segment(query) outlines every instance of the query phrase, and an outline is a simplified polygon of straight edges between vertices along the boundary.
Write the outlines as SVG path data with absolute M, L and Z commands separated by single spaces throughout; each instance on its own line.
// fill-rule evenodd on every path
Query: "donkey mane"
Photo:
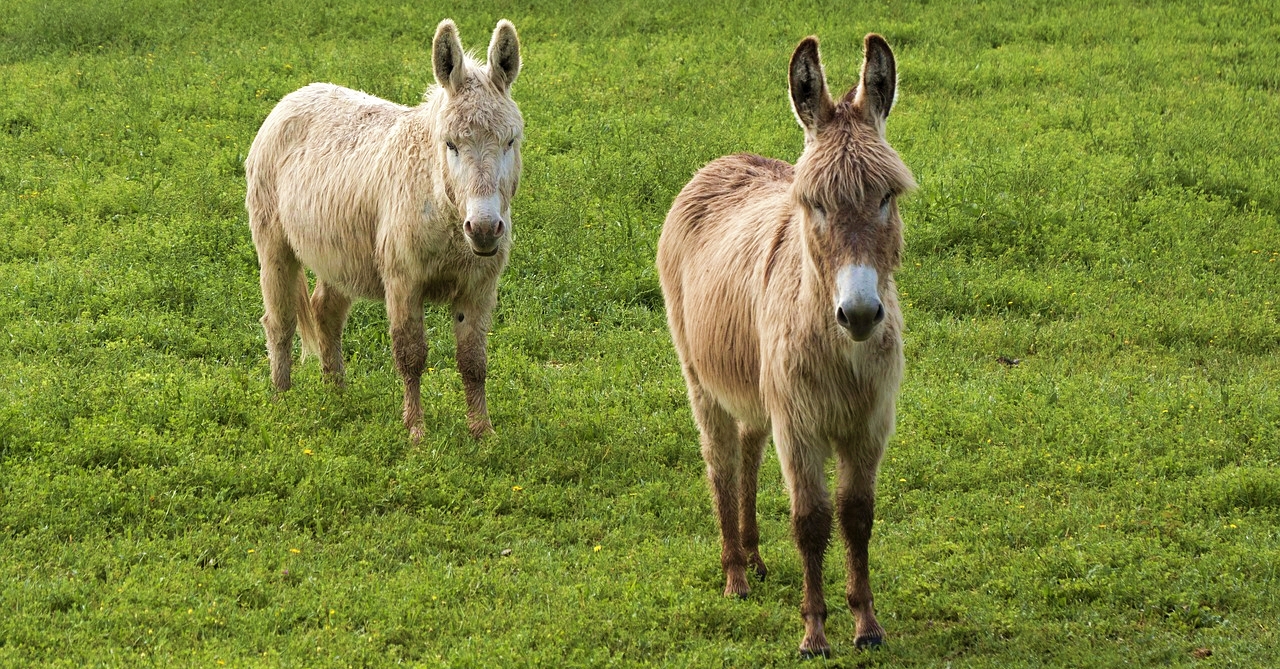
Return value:
M 464 85 L 452 97 L 448 106 L 443 103 L 451 97 L 440 83 L 432 83 L 423 94 L 424 107 L 433 110 L 432 116 L 437 128 L 458 127 L 461 137 L 469 136 L 476 127 L 490 128 L 506 124 L 505 110 L 484 102 L 484 96 L 473 94 L 482 91 L 491 95 L 499 95 L 503 93 L 489 75 L 489 66 L 481 63 L 473 54 L 467 53 L 463 59 L 463 68 L 467 74 Z
M 796 166 L 798 184 L 807 184 L 807 191 L 799 194 L 810 198 L 827 201 L 862 200 L 871 192 L 888 192 L 899 194 L 915 190 L 916 184 L 911 172 L 894 149 L 859 121 L 865 113 L 855 99 L 857 88 L 853 88 L 836 107 L 834 119 L 820 131 L 819 138 Z M 826 178 L 809 178 L 819 174 Z

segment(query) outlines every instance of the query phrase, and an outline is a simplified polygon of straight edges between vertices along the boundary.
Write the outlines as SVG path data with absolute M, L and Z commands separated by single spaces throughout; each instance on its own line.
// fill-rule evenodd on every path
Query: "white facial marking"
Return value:
M 487 222 L 502 219 L 502 205 L 500 196 L 497 193 L 485 196 L 472 196 L 467 198 L 466 207 L 466 220 L 480 222 Z
M 836 279 L 836 307 L 847 305 L 855 307 L 874 303 L 879 301 L 878 288 L 878 272 L 872 266 L 857 264 L 851 264 L 845 266 L 838 271 Z

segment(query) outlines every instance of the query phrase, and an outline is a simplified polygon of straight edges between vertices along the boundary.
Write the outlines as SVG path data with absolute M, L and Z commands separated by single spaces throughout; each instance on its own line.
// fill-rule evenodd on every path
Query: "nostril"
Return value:
M 884 319 L 885 313 L 882 305 L 877 305 L 877 311 L 874 317 L 873 323 L 879 323 Z
M 848 328 L 851 325 L 842 307 L 838 307 L 836 314 L 837 321 L 840 326 Z
M 472 235 L 472 224 L 469 220 L 464 222 L 464 232 L 468 235 Z
M 500 218 L 495 227 L 495 237 L 501 237 L 504 231 L 504 223 Z

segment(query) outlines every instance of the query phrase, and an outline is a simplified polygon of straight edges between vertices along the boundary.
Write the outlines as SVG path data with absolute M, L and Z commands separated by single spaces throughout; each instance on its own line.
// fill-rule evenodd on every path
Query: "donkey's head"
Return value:
M 793 206 L 805 222 L 805 246 L 809 264 L 830 294 L 833 320 L 857 342 L 868 339 L 886 315 L 880 296 L 901 259 L 902 225 L 895 199 L 916 185 L 909 170 L 885 140 L 885 124 L 896 95 L 895 57 L 886 41 L 877 34 L 866 35 L 860 83 L 837 102 L 829 95 L 815 37 L 808 37 L 799 44 L 790 61 L 789 86 L 794 112 L 805 132 L 805 148 L 796 165 L 792 194 Z
M 438 152 L 444 165 L 445 187 L 451 201 L 457 206 L 464 235 L 472 251 L 478 256 L 493 256 L 509 241 L 511 223 L 510 204 L 517 189 L 521 169 L 520 148 L 523 132 L 523 117 L 509 93 L 521 67 L 519 40 L 514 26 L 505 19 L 498 22 L 488 49 L 487 64 L 481 65 L 463 52 L 456 25 L 450 20 L 441 21 L 434 36 L 432 57 L 435 79 L 446 95 L 437 123 L 433 150 Z

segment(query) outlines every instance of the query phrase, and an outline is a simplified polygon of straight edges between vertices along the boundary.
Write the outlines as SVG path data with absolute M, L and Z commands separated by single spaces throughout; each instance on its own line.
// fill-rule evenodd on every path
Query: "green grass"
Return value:
M 864 32 L 882 32 L 898 53 L 901 92 L 888 133 L 922 186 L 903 203 L 907 248 L 899 280 L 908 328 L 898 430 L 882 469 L 871 573 L 889 646 L 874 654 L 854 651 L 838 541 L 827 558 L 833 666 L 1280 665 L 1280 108 L 1280 23 L 1274 3 L 859 4 L 838 9 L 773 3 L 489 4 L 13 0 L 0 17 L 0 665 L 598 665 L 791 666 L 800 636 L 800 573 L 776 459 L 765 461 L 760 505 L 764 555 L 773 571 L 746 602 L 722 599 L 716 526 L 652 262 L 661 221 L 675 193 L 705 161 L 739 150 L 794 160 L 803 141 L 786 102 L 785 63 L 801 36 L 818 33 L 833 89 L 855 84 Z M 497 18 L 510 17 L 522 34 L 525 68 L 514 89 L 527 121 L 523 187 L 514 207 L 517 239 L 490 342 L 489 398 L 497 435 L 478 444 L 468 438 L 447 313 L 427 310 L 431 369 L 422 382 L 427 438 L 411 446 L 397 416 L 400 397 L 382 305 L 359 304 L 346 331 L 349 387 L 341 394 L 322 383 L 314 361 L 296 371 L 294 390 L 273 397 L 261 331 L 256 262 L 243 210 L 243 157 L 259 124 L 282 94 L 321 79 L 413 104 L 430 81 L 429 41 L 438 20 L 457 19 L 466 45 L 481 51 Z

